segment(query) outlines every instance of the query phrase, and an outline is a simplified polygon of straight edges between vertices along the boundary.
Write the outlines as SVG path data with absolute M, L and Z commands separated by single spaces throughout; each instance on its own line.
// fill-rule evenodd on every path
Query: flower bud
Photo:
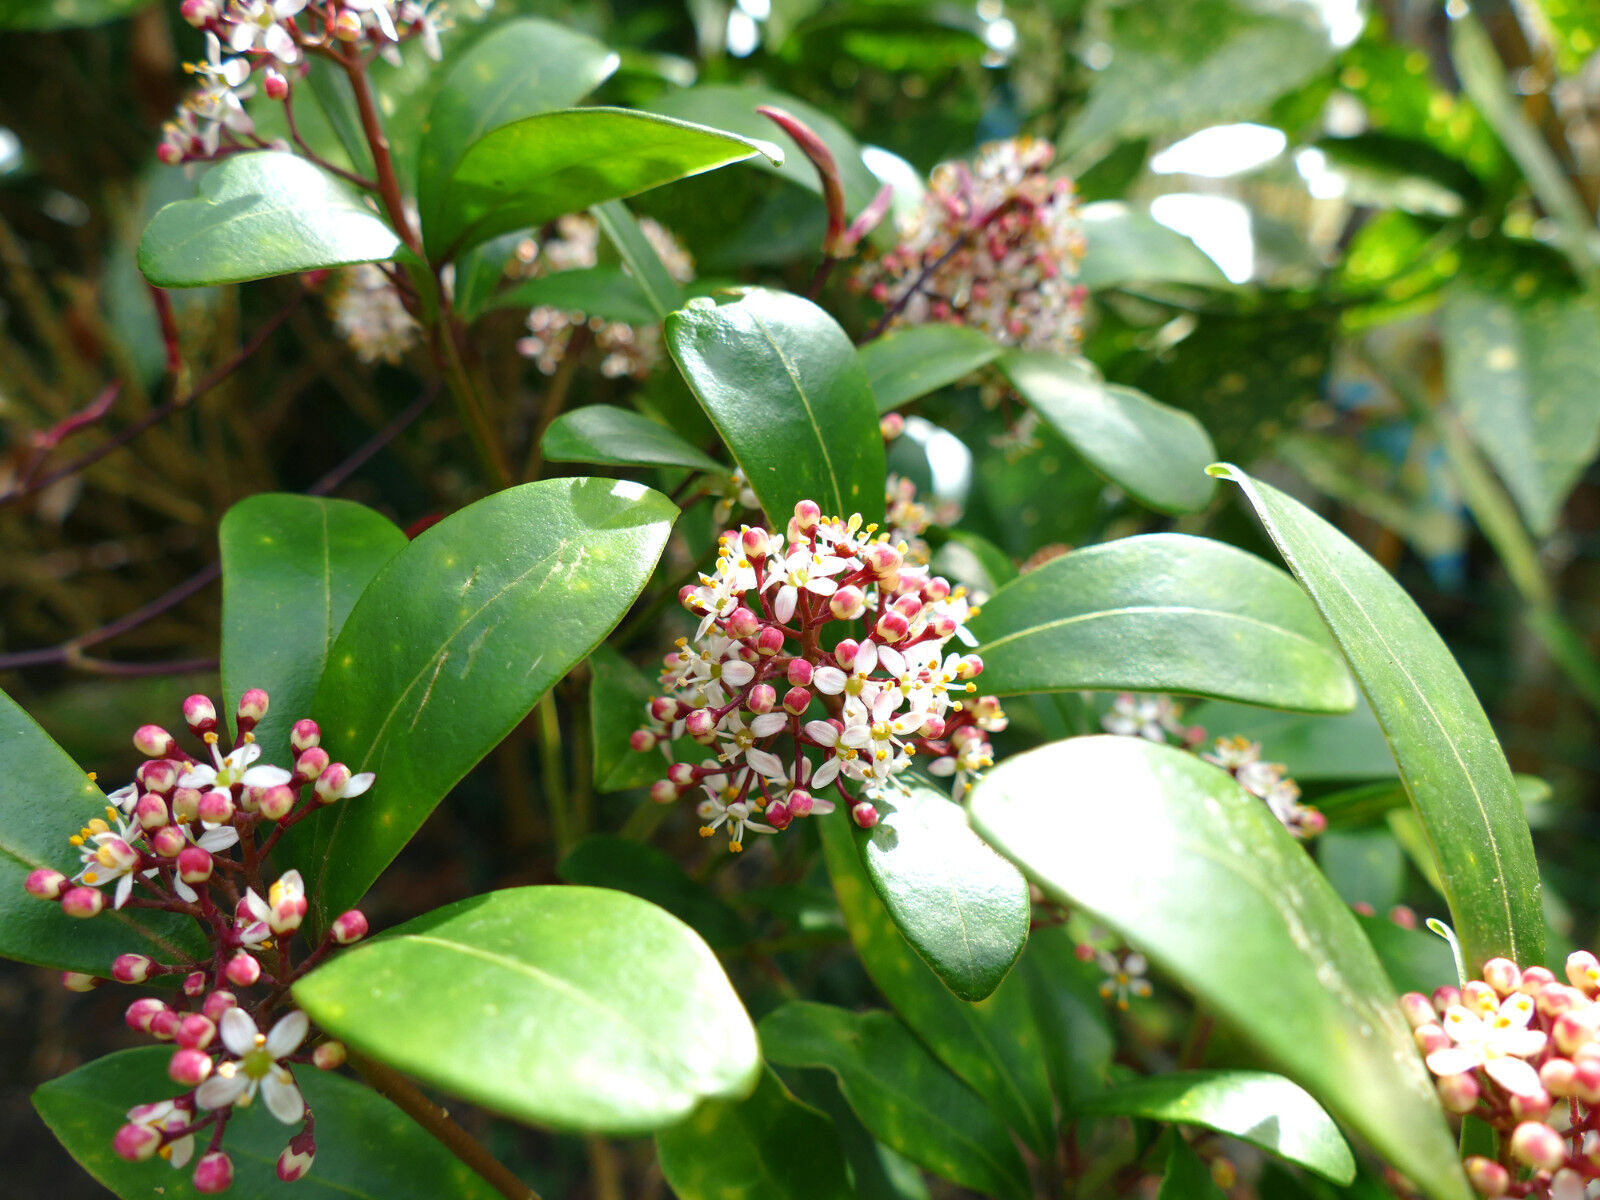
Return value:
M 891 441 L 903 434 L 905 427 L 905 419 L 899 412 L 890 412 L 883 415 L 880 419 L 880 433 L 885 441 Z
M 860 801 L 851 808 L 851 817 L 860 828 L 869 829 L 878 824 L 879 816 L 874 805 L 867 801 Z
M 148 724 L 137 728 L 133 738 L 133 743 L 136 749 L 148 758 L 157 759 L 164 758 L 177 746 L 171 734 L 161 727 L 153 724 Z
M 262 816 L 267 820 L 278 821 L 289 815 L 296 803 L 298 798 L 296 791 L 287 785 L 277 785 L 259 790 L 257 794 L 257 805 Z
M 865 593 L 855 585 L 846 585 L 839 588 L 829 599 L 829 611 L 838 620 L 853 620 L 861 616 L 866 607 Z
M 313 1065 L 322 1071 L 335 1069 L 343 1064 L 347 1056 L 346 1048 L 341 1041 L 331 1040 L 317 1045 L 312 1052 Z
M 182 708 L 185 721 L 192 733 L 198 737 L 217 730 L 217 714 L 213 703 L 210 698 L 202 694 L 192 694 L 184 700 Z
M 779 831 L 786 829 L 794 818 L 786 803 L 782 801 L 775 801 L 767 807 L 763 814 L 763 820 Z
M 1399 904 L 1390 909 L 1388 914 L 1390 921 L 1402 929 L 1415 930 L 1419 924 L 1416 912 L 1407 905 Z M 1326 818 L 1314 810 L 1310 810 L 1306 819 L 1316 827 L 1307 826 L 1311 833 L 1321 833 L 1326 827 Z
M 938 715 L 930 714 L 918 731 L 919 736 L 928 739 L 937 739 L 943 736 L 946 728 L 946 721 Z
M 301 752 L 296 760 L 294 774 L 288 786 L 298 788 L 302 783 L 317 780 L 330 764 L 330 755 L 318 745 Z
M 738 639 L 748 638 L 757 633 L 761 626 L 760 619 L 750 610 L 742 605 L 735 608 L 726 620 L 724 628 L 727 636 Z
M 258 688 L 247 689 L 240 697 L 236 711 L 237 730 L 240 736 L 252 731 L 265 716 L 269 706 L 268 692 Z
M 1524 1121 L 1516 1127 L 1511 1136 L 1510 1147 L 1512 1155 L 1521 1162 L 1538 1169 L 1554 1171 L 1565 1163 L 1566 1149 L 1564 1139 L 1553 1128 L 1538 1121 Z
M 749 711 L 758 714 L 770 713 L 777 705 L 777 692 L 770 684 L 760 683 L 751 688 L 746 697 L 745 703 Z
M 786 711 L 797 716 L 804 714 L 811 702 L 811 693 L 806 687 L 792 687 L 785 693 L 783 704 Z
M 1542 1121 L 1550 1112 L 1553 1106 L 1553 1097 L 1541 1087 L 1536 1091 L 1525 1094 L 1513 1093 L 1510 1099 L 1510 1107 L 1513 1115 L 1519 1119 Z
M 1481 1093 L 1480 1087 L 1473 1075 L 1469 1071 L 1460 1074 L 1442 1077 L 1437 1080 L 1437 1089 L 1442 1105 L 1448 1111 L 1459 1114 L 1470 1112 L 1475 1108 Z
M 214 865 L 212 855 L 202 847 L 194 845 L 184 847 L 177 857 L 177 867 L 179 876 L 185 883 L 198 884 L 208 881 L 213 873 Z
M 155 1155 L 162 1141 L 162 1135 L 151 1126 L 128 1123 L 120 1127 L 113 1139 L 113 1150 L 122 1159 L 134 1163 L 146 1161 Z
M 801 788 L 795 788 L 789 793 L 786 803 L 790 815 L 795 818 L 802 818 L 807 816 L 812 812 L 814 800 L 810 792 Z
M 320 745 L 320 727 L 317 722 L 309 718 L 302 718 L 294 723 L 290 732 L 290 741 L 292 749 L 298 754 Z
M 814 500 L 802 500 L 795 505 L 794 514 L 795 525 L 801 533 L 808 533 L 816 529 L 821 519 L 821 509 Z
M 311 1168 L 315 1153 L 315 1142 L 311 1131 L 307 1129 L 293 1137 L 281 1153 L 277 1162 L 277 1177 L 284 1182 L 294 1182 L 303 1177 Z
M 784 644 L 784 634 L 778 627 L 769 625 L 761 629 L 756 638 L 756 650 L 759 655 L 766 657 L 770 657 L 782 651 Z
M 339 799 L 352 777 L 352 772 L 344 763 L 331 763 L 319 774 L 314 784 L 314 790 L 317 801 L 322 804 L 329 804 Z
M 263 74 L 263 90 L 268 99 L 279 101 L 286 99 L 289 93 L 289 82 L 285 76 L 274 68 L 268 68 Z
M 202 822 L 213 825 L 227 824 L 234 816 L 235 806 L 231 792 L 225 789 L 211 789 L 201 794 L 196 805 L 196 816 Z
M 909 632 L 909 623 L 903 614 L 890 610 L 882 615 L 874 626 L 875 635 L 883 642 L 893 644 L 905 638 Z
M 180 1018 L 174 1036 L 176 1042 L 179 1046 L 193 1050 L 205 1050 L 212 1042 L 216 1033 L 216 1025 L 211 1019 L 199 1013 L 189 1013 Z
M 833 653 L 835 661 L 839 668 L 847 672 L 851 671 L 860 648 L 860 643 L 853 639 L 847 638 L 841 640 L 835 648 Z
M 1555 982 L 1556 978 L 1553 972 L 1542 966 L 1532 966 L 1522 970 L 1519 991 L 1537 997 L 1538 993 L 1546 986 Z
M 888 580 L 897 575 L 903 564 L 903 556 L 899 550 L 886 542 L 878 542 L 868 548 L 863 557 L 866 566 L 881 580 Z
M 805 658 L 795 658 L 790 660 L 786 667 L 785 676 L 787 682 L 796 687 L 805 688 L 811 685 L 814 674 L 813 664 Z
M 1582 1008 L 1573 1008 L 1563 1012 L 1555 1020 L 1552 1027 L 1552 1037 L 1559 1051 L 1569 1056 L 1576 1054 L 1581 1048 L 1595 1040 L 1597 1029 L 1600 1025 L 1600 1008 L 1586 1006 Z
M 69 880 L 61 872 L 45 867 L 34 869 L 26 878 L 24 884 L 25 889 L 30 895 L 43 900 L 55 900 L 60 898 Z
M 691 711 L 685 719 L 685 731 L 697 741 L 708 741 L 713 737 L 717 722 L 713 713 L 709 709 L 702 708 Z
M 170 823 L 170 814 L 166 803 L 162 797 L 153 793 L 144 793 L 135 803 L 133 815 L 138 824 L 146 830 L 152 830 Z
M 1476 1015 L 1494 1012 L 1499 1006 L 1499 997 L 1487 983 L 1479 980 L 1470 980 L 1463 986 L 1461 1004 Z
M 219 1024 L 223 1015 L 230 1009 L 237 1006 L 237 999 L 233 993 L 225 990 L 217 990 L 208 995 L 202 1005 L 202 1013 L 214 1022 Z
M 1581 1007 L 1587 1007 L 1586 1000 L 1582 992 L 1578 989 L 1555 983 L 1545 985 L 1535 996 L 1536 1007 L 1539 1013 L 1552 1021 L 1565 1013 Z
M 770 546 L 770 536 L 767 530 L 762 527 L 746 527 L 741 528 L 740 537 L 740 542 L 746 556 L 752 559 L 758 559 L 766 556 Z
M 954 636 L 957 626 L 955 619 L 945 614 L 939 614 L 930 618 L 927 623 L 927 628 L 936 640 L 943 642 Z
M 173 1054 L 168 1067 L 169 1076 L 177 1083 L 186 1087 L 196 1087 L 209 1076 L 214 1065 L 211 1056 L 202 1051 L 195 1049 L 180 1048 Z
M 179 826 L 169 824 L 151 832 L 148 837 L 149 844 L 153 852 L 162 858 L 175 858 L 190 843 Z
M 1452 1045 L 1451 1039 L 1442 1026 L 1433 1021 L 1419 1026 L 1413 1030 L 1413 1039 L 1420 1052 L 1425 1056 Z
M 261 969 L 256 959 L 247 952 L 240 951 L 229 960 L 225 969 L 225 977 L 237 987 L 248 987 L 253 985 L 260 979 Z
M 1575 1073 L 1573 1083 L 1573 1095 L 1586 1105 L 1594 1105 L 1600 1102 L 1600 1061 L 1586 1055 L 1574 1060 Z
M 1479 1195 L 1493 1200 L 1506 1195 L 1510 1186 L 1510 1174 L 1503 1165 L 1483 1156 L 1471 1156 L 1466 1159 L 1464 1164 L 1467 1175 L 1473 1187 Z
M 1437 1015 L 1429 998 L 1417 992 L 1403 994 L 1400 1000 L 1401 1008 L 1410 1026 L 1415 1029 L 1423 1025 L 1436 1022 Z
M 61 906 L 66 915 L 77 918 L 90 918 L 96 916 L 103 910 L 105 902 L 101 893 L 91 887 L 75 886 L 67 890 L 61 897 Z
M 232 1161 L 224 1151 L 213 1151 L 205 1154 L 200 1158 L 193 1175 L 193 1184 L 196 1191 L 203 1194 L 216 1194 L 226 1191 L 232 1184 L 234 1171 Z M 342 10 L 340 16 L 355 16 L 348 10 Z
M 1600 988 L 1600 962 L 1593 953 L 1586 950 L 1579 950 L 1568 956 L 1565 966 L 1566 975 L 1570 983 L 1592 997 Z
M 150 1020 L 147 1032 L 157 1039 L 163 1041 L 170 1041 L 174 1039 L 181 1018 L 177 1012 L 164 1006 L 161 1010 L 154 1013 Z
M 1576 1087 L 1576 1068 L 1572 1060 L 1555 1057 L 1546 1061 L 1539 1069 L 1540 1083 L 1554 1097 L 1565 1098 L 1573 1095 Z
M 152 960 L 145 956 L 137 954 L 122 954 L 114 960 L 112 968 L 112 978 L 121 983 L 134 984 L 146 982 L 153 964 Z
M 143 791 L 152 792 L 164 797 L 170 795 L 175 787 L 180 773 L 174 763 L 167 759 L 150 759 L 140 764 L 135 771 L 135 779 Z
M 691 584 L 686 584 L 679 589 L 678 598 L 681 605 L 688 611 L 696 615 L 704 616 L 707 611 L 705 605 L 700 602 L 697 595 L 697 588 Z
M 203 795 L 198 789 L 179 787 L 172 792 L 170 803 L 172 821 L 179 824 L 188 824 L 199 818 L 199 806 Z M 232 800 L 231 795 L 229 795 L 230 807 Z
M 1516 964 L 1504 957 L 1490 959 L 1484 963 L 1482 970 L 1483 979 L 1500 997 L 1506 997 L 1517 991 L 1521 981 L 1521 973 Z
M 351 909 L 341 914 L 332 924 L 330 931 L 334 941 L 341 945 L 349 945 L 359 940 L 368 933 L 368 921 L 360 910 Z
M 916 595 L 908 594 L 897 597 L 892 608 L 906 617 L 908 621 L 914 621 L 923 611 L 923 603 Z
M 125 1022 L 128 1028 L 134 1032 L 149 1033 L 152 1027 L 152 1022 L 157 1015 L 168 1010 L 165 1003 L 153 997 L 142 997 L 129 1005 L 125 1013 Z
M 207 977 L 204 971 L 197 970 L 189 973 L 185 978 L 182 984 L 182 990 L 187 997 L 198 997 L 204 993 L 207 985 Z
M 70 991 L 84 993 L 91 991 L 98 987 L 101 981 L 98 977 L 81 972 L 63 971 L 60 977 L 60 982 L 65 989 Z

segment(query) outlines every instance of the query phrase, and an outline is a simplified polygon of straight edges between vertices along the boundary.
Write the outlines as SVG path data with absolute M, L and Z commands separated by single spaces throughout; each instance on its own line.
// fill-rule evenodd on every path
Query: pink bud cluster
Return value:
M 323 806 L 364 793 L 374 780 L 330 759 L 315 721 L 300 719 L 290 730 L 293 770 L 259 763 L 254 731 L 269 709 L 267 692 L 250 688 L 240 698 L 235 714 L 236 740 L 224 755 L 216 707 L 206 695 L 190 695 L 183 704 L 184 723 L 202 749 L 193 756 L 161 725 L 140 726 L 132 744 L 146 757 L 129 785 L 110 794 L 105 812 L 70 838 L 82 863 L 72 878 L 51 868 L 38 868 L 25 879 L 26 891 L 76 917 L 94 917 L 107 906 L 148 908 L 188 916 L 199 924 L 208 947 L 198 956 L 160 963 L 142 952 L 118 955 L 106 975 L 112 981 L 135 986 L 163 976 L 179 979 L 178 991 L 134 1000 L 125 1012 L 128 1028 L 174 1046 L 168 1074 L 184 1091 L 173 1098 L 134 1107 L 113 1141 L 116 1153 L 132 1162 L 159 1156 L 182 1168 L 194 1157 L 196 1134 L 207 1131 L 210 1142 L 194 1166 L 193 1183 L 199 1193 L 223 1192 L 232 1181 L 233 1166 L 221 1143 L 233 1110 L 260 1098 L 280 1122 L 303 1125 L 278 1162 L 279 1177 L 290 1181 L 306 1173 L 313 1155 L 312 1118 L 294 1081 L 293 1063 L 331 1069 L 343 1062 L 343 1046 L 328 1040 L 302 1051 L 310 1026 L 303 1012 L 287 1011 L 266 1030 L 266 1019 L 285 1007 L 292 983 L 335 948 L 359 940 L 367 931 L 366 918 L 355 909 L 338 917 L 310 953 L 296 959 L 292 945 L 310 908 L 300 872 L 288 870 L 266 887 L 262 864 L 285 830 Z M 70 971 L 62 980 L 72 990 L 89 990 L 102 980 Z
M 1544 967 L 1521 968 L 1505 958 L 1485 962 L 1480 980 L 1436 990 L 1431 998 L 1414 992 L 1402 997 L 1402 1006 L 1436 1082 L 1441 1101 L 1450 1112 L 1479 1116 L 1500 1134 L 1498 1160 L 1475 1155 L 1466 1160 L 1467 1175 L 1478 1192 L 1485 1197 L 1534 1197 L 1540 1200 L 1582 1200 L 1587 1184 L 1600 1178 L 1600 963 L 1586 950 L 1568 957 L 1565 984 Z
M 972 165 L 948 162 L 935 168 L 920 208 L 901 224 L 899 243 L 890 251 L 858 268 L 854 282 L 893 312 L 892 326 L 949 323 L 974 326 L 1007 345 L 1065 353 L 1073 350 L 1080 339 L 1085 290 L 1072 282 L 1085 249 L 1075 194 L 1070 181 L 1046 175 L 1054 153 L 1050 144 L 1026 136 L 983 146 Z
M 650 792 L 659 803 L 695 795 L 707 837 L 726 824 L 733 850 L 741 850 L 745 831 L 778 832 L 800 817 L 833 811 L 835 794 L 862 828 L 875 824 L 884 790 L 922 754 L 934 775 L 954 776 L 958 793 L 993 759 L 985 734 L 1005 728 L 1006 718 L 994 697 L 955 699 L 974 692 L 983 663 L 976 655 L 944 652 L 951 639 L 971 640 L 964 627 L 971 610 L 962 590 L 905 559 L 905 548 L 860 519 L 824 518 L 814 501 L 800 502 L 785 535 L 750 526 L 722 535 L 716 570 L 680 593 L 681 602 L 700 619 L 694 640 L 682 639 L 661 672 L 665 693 L 648 705 L 649 725 L 633 734 L 633 748 L 645 752 L 686 735 L 715 754 L 699 763 L 676 762 Z

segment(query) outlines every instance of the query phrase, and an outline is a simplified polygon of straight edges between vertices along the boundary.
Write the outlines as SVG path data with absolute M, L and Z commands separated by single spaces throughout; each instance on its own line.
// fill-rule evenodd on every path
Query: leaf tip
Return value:
M 1225 462 L 1216 462 L 1206 467 L 1206 474 L 1212 477 L 1224 479 L 1234 482 L 1240 482 L 1244 476 L 1244 472 L 1232 464 Z

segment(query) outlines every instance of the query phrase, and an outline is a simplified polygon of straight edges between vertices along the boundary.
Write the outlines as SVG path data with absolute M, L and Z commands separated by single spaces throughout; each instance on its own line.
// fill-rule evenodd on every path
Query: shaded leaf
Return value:
M 608 405 L 593 405 L 566 412 L 550 424 L 541 442 L 548 461 L 650 467 L 677 467 L 721 474 L 725 468 L 667 427 L 631 410 Z
M 1355 708 L 1348 713 L 1332 715 L 1283 712 L 1220 701 L 1207 701 L 1185 712 L 1185 719 L 1206 728 L 1208 737 L 1242 736 L 1261 745 L 1264 759 L 1285 764 L 1288 774 L 1300 781 L 1395 779 L 1396 767 L 1383 732 L 1364 697 L 1358 696 Z
M 1077 274 L 1077 282 L 1092 291 L 1135 283 L 1175 283 L 1222 288 L 1229 283 L 1214 261 L 1188 237 L 1156 221 L 1151 215 L 1122 201 L 1107 200 L 1084 206 L 1081 216 L 1087 246 Z
M 1224 1200 L 1225 1195 L 1217 1185 L 1205 1164 L 1175 1129 L 1167 1135 L 1168 1148 L 1167 1164 L 1157 1196 L 1157 1200 Z
M 1026 985 L 1037 1025 L 1044 1041 L 1044 1055 L 1055 1094 L 1065 1108 L 1104 1088 L 1117 1045 L 1106 1000 L 1098 990 L 1105 977 L 1095 961 L 1085 962 L 1076 955 L 1076 943 L 1064 927 L 1057 925 L 1032 930 L 1017 970 Z
M 594 206 L 591 211 L 598 224 L 630 272 L 632 280 L 652 312 L 655 320 L 665 319 L 666 314 L 682 306 L 685 298 L 683 288 L 670 273 L 634 215 L 620 200 L 611 200 Z
M 635 752 L 629 742 L 630 734 L 644 725 L 647 704 L 661 691 L 654 680 L 626 659 L 609 644 L 601 642 L 589 656 L 594 786 L 601 794 L 644 786 L 664 775 L 665 767 L 659 754 Z
M 636 325 L 651 325 L 657 318 L 644 293 L 627 272 L 617 267 L 599 266 L 560 271 L 526 280 L 495 295 L 488 307 L 526 309 L 546 307 L 612 322 Z
M 880 413 L 888 412 L 961 380 L 1001 355 L 1002 347 L 982 332 L 967 326 L 927 324 L 895 331 L 866 343 L 858 350 Z
M 655 847 L 619 835 L 601 833 L 584 838 L 557 865 L 556 874 L 563 882 L 620 890 L 647 900 L 685 922 L 714 947 L 737 945 L 747 940 L 750 932 L 741 918 L 703 883 L 697 882 L 669 855 Z

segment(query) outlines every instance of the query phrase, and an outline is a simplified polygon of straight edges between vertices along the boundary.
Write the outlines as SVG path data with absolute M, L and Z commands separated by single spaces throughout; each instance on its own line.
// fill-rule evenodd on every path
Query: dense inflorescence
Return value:
M 304 1013 L 287 1008 L 291 984 L 330 952 L 365 936 L 367 919 L 355 909 L 338 916 L 309 953 L 296 957 L 293 943 L 310 906 L 302 877 L 292 869 L 266 885 L 265 859 L 285 830 L 326 805 L 360 796 L 374 779 L 329 759 L 315 721 L 296 721 L 290 735 L 293 770 L 257 762 L 262 752 L 252 732 L 268 711 L 268 694 L 253 688 L 242 695 L 234 718 L 238 736 L 226 753 L 214 704 L 201 694 L 184 701 L 185 723 L 201 744 L 192 755 L 162 726 L 142 725 L 132 742 L 147 757 L 130 784 L 109 794 L 104 816 L 92 819 L 69 839 L 81 862 L 74 876 L 43 866 L 26 877 L 26 891 L 77 918 L 95 917 L 108 906 L 161 910 L 194 919 L 208 947 L 195 957 L 159 963 L 141 952 L 121 954 L 109 966 L 106 978 L 134 986 L 162 976 L 178 978 L 178 991 L 134 1000 L 125 1013 L 128 1028 L 174 1046 L 168 1075 L 185 1090 L 176 1096 L 136 1105 L 114 1139 L 115 1153 L 134 1163 L 159 1156 L 181 1169 L 193 1159 L 198 1135 L 209 1138 L 192 1174 L 196 1191 L 218 1193 L 232 1183 L 233 1165 L 222 1144 L 233 1110 L 260 1099 L 278 1121 L 299 1126 L 276 1163 L 279 1179 L 292 1182 L 309 1171 L 315 1149 L 313 1118 L 293 1077 L 296 1064 L 331 1070 L 345 1059 L 342 1044 L 328 1040 L 304 1049 L 311 1028 Z M 84 991 L 104 981 L 98 976 L 69 972 L 62 978 L 67 987 Z
M 713 754 L 699 763 L 675 762 L 651 792 L 662 803 L 695 796 L 706 836 L 726 826 L 733 850 L 742 849 L 746 832 L 777 832 L 799 818 L 833 811 L 836 795 L 862 828 L 877 823 L 876 800 L 920 757 L 933 776 L 952 777 L 959 795 L 993 758 L 986 734 L 1005 728 L 1006 717 L 994 697 L 975 697 L 982 662 L 975 654 L 946 651 L 953 639 L 971 643 L 963 625 L 971 611 L 963 591 L 906 559 L 906 548 L 860 520 L 823 516 L 815 502 L 801 501 L 784 535 L 748 525 L 722 535 L 715 571 L 681 592 L 680 601 L 700 620 L 695 635 L 666 657 L 661 679 L 665 693 L 648 705 L 649 725 L 633 734 L 634 749 L 648 751 L 688 736 Z

